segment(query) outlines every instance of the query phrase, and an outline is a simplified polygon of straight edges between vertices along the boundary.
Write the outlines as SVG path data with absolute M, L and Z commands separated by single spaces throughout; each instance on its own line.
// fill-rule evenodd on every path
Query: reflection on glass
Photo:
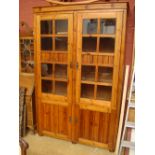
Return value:
M 97 88 L 97 94 L 96 98 L 97 100 L 101 100 L 110 101 L 111 100 L 111 96 L 112 88 L 107 86 L 102 86 L 98 85 Z
M 116 20 L 114 19 L 101 19 L 100 24 L 100 33 L 103 34 L 114 34 L 115 32 L 116 24 Z
M 60 82 L 56 81 L 55 84 L 55 94 L 60 95 L 67 96 L 67 83 L 65 82 Z
M 55 77 L 58 78 L 62 78 L 67 79 L 67 65 L 56 64 L 55 67 Z
M 106 38 L 100 38 L 99 51 L 102 52 L 114 53 L 114 48 L 115 44 L 114 46 L 115 42 L 114 38 L 108 38 L 104 37 Z
M 55 40 L 55 50 L 60 51 L 67 51 L 68 39 L 67 37 L 56 37 Z
M 83 22 L 83 34 L 96 34 L 97 32 L 97 19 L 84 19 Z
M 85 52 L 95 52 L 96 50 L 97 42 L 97 38 L 95 37 L 83 37 L 82 42 L 82 51 Z
M 52 93 L 52 81 L 44 80 L 42 80 L 42 92 L 47 93 Z
M 52 75 L 52 64 L 47 64 L 43 63 L 42 65 L 41 63 L 41 75 L 44 77 L 51 77 Z
M 68 20 L 57 20 L 55 21 L 56 25 L 56 34 L 67 34 L 68 30 Z
M 41 21 L 41 34 L 52 34 L 52 20 L 43 20 L 45 21 Z
M 90 99 L 94 98 L 94 85 L 88 84 L 81 84 L 81 97 L 84 98 L 90 98 Z
M 111 68 L 103 67 L 99 67 L 98 70 L 98 81 L 101 82 L 105 82 L 112 83 L 112 81 L 113 69 Z
M 82 66 L 82 80 L 90 81 L 94 81 L 95 79 L 95 67 L 93 66 Z
M 53 47 L 52 44 L 53 46 L 52 41 L 52 37 L 41 37 L 41 50 L 52 50 Z

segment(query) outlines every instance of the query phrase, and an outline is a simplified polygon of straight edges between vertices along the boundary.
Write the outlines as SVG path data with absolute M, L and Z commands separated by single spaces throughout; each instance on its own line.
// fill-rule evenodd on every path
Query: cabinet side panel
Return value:
M 126 18 L 127 14 L 126 10 L 122 12 L 122 30 L 121 37 L 122 35 L 121 42 L 120 56 L 119 65 L 119 71 L 118 88 L 118 92 L 119 92 L 117 96 L 117 99 L 116 110 L 112 110 L 112 112 L 110 116 L 110 121 L 109 136 L 108 140 L 109 142 L 108 147 L 110 151 L 114 151 L 115 149 L 117 135 L 119 119 L 120 114 L 121 102 L 122 94 L 123 78 L 124 68 L 124 64 L 125 42 L 126 26 Z M 115 124 L 114 122 L 115 120 Z

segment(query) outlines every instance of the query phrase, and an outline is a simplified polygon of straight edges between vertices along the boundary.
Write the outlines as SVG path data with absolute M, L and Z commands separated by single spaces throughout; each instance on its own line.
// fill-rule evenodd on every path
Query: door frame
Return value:
M 119 43 L 118 41 L 119 47 L 117 47 L 118 51 L 115 55 L 116 56 L 114 64 L 115 68 L 115 73 L 113 73 L 113 79 L 115 79 L 113 82 L 114 87 L 115 85 L 115 90 L 113 87 L 113 91 L 112 94 L 114 94 L 114 96 L 111 103 L 109 112 L 110 114 L 110 118 L 109 127 L 110 125 L 109 131 L 108 146 L 103 145 L 101 146 L 97 142 L 96 145 L 103 148 L 107 148 L 108 147 L 110 151 L 114 151 L 115 147 L 117 131 L 118 128 L 119 114 L 121 103 L 121 96 L 122 88 L 123 82 L 122 84 L 123 79 L 124 61 L 125 38 L 126 26 L 126 14 L 127 14 L 126 10 L 115 10 L 111 9 L 113 10 L 108 10 L 100 11 L 98 14 L 101 16 L 100 13 L 102 12 L 103 14 L 109 13 L 107 12 L 114 14 L 115 12 L 115 17 L 120 19 L 119 22 L 117 20 L 117 25 L 119 25 L 119 27 L 116 37 L 118 37 Z M 80 123 L 79 125 L 80 119 L 80 107 L 78 103 L 80 93 L 80 89 L 79 80 L 80 82 L 79 76 L 80 68 L 73 70 L 73 101 L 74 101 L 72 110 L 72 114 L 73 120 L 77 120 L 72 125 L 72 142 L 76 143 L 79 142 L 79 133 Z M 82 38 L 78 39 L 78 34 L 79 34 L 78 30 L 80 25 L 82 27 L 78 22 L 79 19 L 78 14 L 96 13 L 99 11 L 97 10 L 90 10 L 86 11 L 78 11 L 74 12 L 74 49 L 73 60 L 75 67 L 76 65 L 77 61 L 80 67 L 79 55 L 81 56 L 77 51 L 79 47 L 78 46 L 78 42 L 82 42 Z M 118 75 L 116 79 L 114 78 L 114 74 Z M 117 91 L 121 93 L 117 94 Z M 104 16 L 107 17 L 107 15 Z M 112 15 L 108 16 L 111 17 L 111 16 Z M 90 142 L 89 140 L 88 143 Z
M 56 13 L 58 12 L 51 12 L 53 13 L 44 14 L 40 14 L 34 15 L 34 34 L 35 54 L 35 63 L 36 61 L 35 68 L 35 85 L 36 105 L 36 111 L 37 127 L 38 133 L 41 135 L 45 134 L 48 135 L 58 138 L 60 138 L 64 139 L 65 138 L 64 137 L 58 134 L 53 134 L 47 133 L 43 131 L 42 123 L 41 108 L 41 104 L 46 103 L 54 105 L 61 105 L 67 107 L 68 111 L 68 119 L 67 117 L 68 123 L 68 134 L 66 138 L 65 139 L 70 140 L 72 136 L 72 132 L 71 125 L 69 121 L 72 111 L 72 103 L 73 103 L 72 99 L 72 95 L 70 95 L 72 92 L 72 69 L 73 69 L 70 64 L 72 63 L 73 45 L 73 35 L 71 35 L 73 32 L 73 13 L 71 12 L 62 12 L 58 14 Z M 68 19 L 68 36 L 67 34 L 68 40 L 68 52 L 67 75 L 68 73 L 67 78 L 68 78 L 67 83 L 67 97 L 58 95 L 42 93 L 41 90 L 41 51 L 40 44 L 41 46 L 40 40 L 41 36 L 40 31 L 40 21 L 43 20 L 47 20 L 49 19 L 53 20 L 58 19 Z

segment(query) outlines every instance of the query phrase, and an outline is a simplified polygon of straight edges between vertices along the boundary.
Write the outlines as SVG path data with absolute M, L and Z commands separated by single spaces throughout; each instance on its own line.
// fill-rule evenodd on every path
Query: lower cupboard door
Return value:
M 75 113 L 75 117 L 77 117 L 79 122 L 76 140 L 82 143 L 91 145 L 103 148 L 107 148 L 112 151 L 114 151 L 117 134 L 118 125 L 119 107 L 118 96 L 121 94 L 118 90 L 120 81 L 119 77 L 120 67 L 119 69 L 120 59 L 121 38 L 122 32 L 121 33 L 122 25 L 122 12 L 108 11 L 103 11 L 99 12 L 87 13 L 77 12 L 77 22 L 83 24 L 77 24 L 77 29 L 78 33 L 76 51 L 77 64 L 76 73 L 76 86 L 75 90 L 76 94 L 76 101 L 77 109 Z
M 70 133 L 70 127 L 68 121 L 69 123 L 69 110 L 67 106 L 57 105 L 45 103 L 41 103 L 41 115 L 42 113 L 41 123 L 42 133 L 46 135 L 54 137 L 63 139 L 68 140 L 70 136 L 69 131 Z
M 108 148 L 108 144 L 109 120 L 110 118 L 109 113 L 106 113 L 81 109 L 79 115 L 80 120 L 79 125 L 79 139 L 78 139 L 80 143 L 91 145 L 98 147 L 104 148 Z
M 36 28 L 37 26 L 36 35 L 36 40 L 37 44 L 36 51 L 36 74 L 35 78 L 36 82 L 36 100 L 38 124 L 38 130 L 40 134 L 47 135 L 57 138 L 70 139 L 71 135 L 71 125 L 69 121 L 69 117 L 71 116 L 72 96 L 72 64 L 72 55 L 73 51 L 72 47 L 73 41 L 73 36 L 70 34 L 73 34 L 73 14 L 66 13 L 62 14 L 58 14 L 57 12 L 53 12 L 52 14 L 48 15 L 39 15 L 36 21 Z

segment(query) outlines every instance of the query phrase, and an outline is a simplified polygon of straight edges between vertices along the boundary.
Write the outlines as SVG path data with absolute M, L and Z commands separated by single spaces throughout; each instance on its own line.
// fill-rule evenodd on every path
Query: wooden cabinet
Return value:
M 20 68 L 20 72 L 23 73 L 34 73 L 34 49 L 33 36 L 20 36 L 20 66 L 19 64 Z
M 121 100 L 123 70 L 125 34 L 126 20 L 126 11 L 127 7 L 126 3 L 107 3 L 103 4 L 75 5 L 67 6 L 39 7 L 34 9 L 34 28 L 35 60 L 35 76 L 37 116 L 37 126 L 39 134 L 47 135 L 72 141 L 72 142 L 76 143 L 78 142 L 108 149 L 114 151 L 116 141 Z
M 35 131 L 36 124 L 35 119 L 35 102 L 34 87 L 34 75 L 32 74 L 24 73 L 20 73 L 19 78 L 19 83 L 20 87 L 22 87 L 26 89 L 25 96 L 26 112 L 26 127 L 27 127 L 32 130 Z

